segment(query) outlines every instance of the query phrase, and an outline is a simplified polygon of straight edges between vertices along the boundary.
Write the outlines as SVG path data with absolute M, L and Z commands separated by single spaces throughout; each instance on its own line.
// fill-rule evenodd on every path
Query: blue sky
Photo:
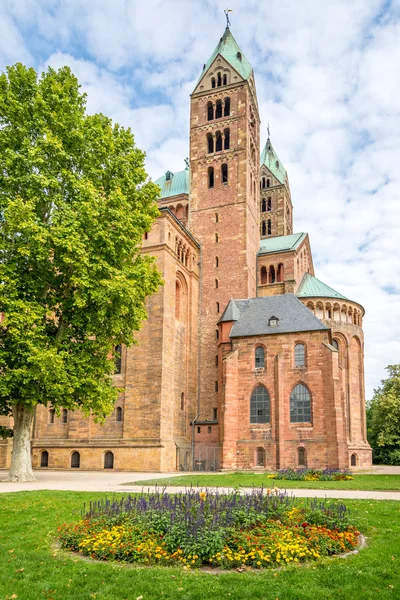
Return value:
M 367 398 L 385 375 L 384 366 L 400 361 L 400 0 L 258 0 L 230 0 L 232 32 L 254 69 L 262 123 L 262 144 L 266 139 L 266 123 L 270 122 L 273 145 L 288 172 L 294 206 L 295 231 L 309 231 L 317 276 L 346 296 L 360 302 L 367 309 L 364 322 Z M 88 112 L 100 111 L 133 130 L 138 146 L 147 152 L 147 170 L 154 180 L 168 169 L 181 170 L 188 152 L 189 96 L 203 67 L 224 31 L 226 1 L 211 0 L 0 0 L 0 67 L 20 61 L 39 69 L 69 64 L 88 95 Z

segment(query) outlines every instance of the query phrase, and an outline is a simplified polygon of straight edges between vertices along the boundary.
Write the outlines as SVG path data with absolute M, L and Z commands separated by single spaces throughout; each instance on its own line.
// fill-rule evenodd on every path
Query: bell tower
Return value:
M 256 296 L 256 258 L 259 247 L 259 160 L 260 152 L 259 129 L 259 115 L 253 70 L 227 26 L 223 35 L 208 62 L 204 65 L 202 73 L 191 96 L 190 141 L 191 188 L 190 209 L 190 229 L 201 244 L 200 367 L 200 393 L 201 419 L 216 419 L 218 402 L 218 353 L 217 324 L 231 297 L 243 299 Z
M 272 237 L 289 235 L 293 233 L 293 208 L 288 178 L 286 170 L 276 154 L 271 142 L 268 125 L 268 138 L 260 159 L 260 235 L 262 239 Z

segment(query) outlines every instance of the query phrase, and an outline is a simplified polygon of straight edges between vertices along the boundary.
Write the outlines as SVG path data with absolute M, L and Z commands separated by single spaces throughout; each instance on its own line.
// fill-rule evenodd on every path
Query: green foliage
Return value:
M 0 426 L 0 439 L 5 439 L 14 437 L 13 436 L 13 430 L 9 428 L 4 426 Z
M 368 440 L 373 450 L 373 459 L 375 463 L 379 463 L 396 465 L 400 465 L 400 365 L 388 365 L 389 378 L 382 380 L 381 385 L 374 393 L 372 400 L 368 403 L 367 410 L 367 418 Z
M 158 187 L 146 180 L 144 153 L 135 147 L 133 134 L 101 114 L 85 115 L 86 96 L 80 92 L 78 82 L 67 66 L 57 71 L 50 68 L 40 76 L 32 69 L 17 63 L 0 76 L 0 311 L 6 316 L 0 327 L 0 414 L 10 414 L 12 405 L 21 405 L 31 408 L 39 403 L 91 412 L 101 419 L 111 411 L 118 391 L 112 384 L 115 345 L 134 343 L 134 333 L 146 317 L 145 300 L 162 283 L 152 258 L 140 254 L 141 239 L 157 216 Z

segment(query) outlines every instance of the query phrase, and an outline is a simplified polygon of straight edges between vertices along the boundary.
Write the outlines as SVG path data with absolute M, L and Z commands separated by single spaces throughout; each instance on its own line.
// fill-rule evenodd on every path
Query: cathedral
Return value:
M 148 319 L 137 334 L 138 346 L 120 349 L 113 382 L 121 390 L 113 412 L 102 426 L 76 412 L 62 410 L 59 416 L 49 407 L 37 406 L 32 435 L 32 452 L 34 468 L 98 470 L 107 469 L 142 471 L 214 470 L 370 467 L 372 451 L 367 441 L 364 389 L 363 307 L 316 278 L 308 233 L 293 231 L 293 210 L 288 175 L 268 136 L 265 146 L 260 147 L 260 118 L 253 70 L 228 27 L 203 69 L 190 98 L 190 158 L 182 172 L 168 171 L 155 182 L 160 186 L 159 216 L 143 240 L 142 252 L 155 257 L 165 284 L 147 300 Z M 0 468 L 9 466 L 11 443 L 0 440 Z

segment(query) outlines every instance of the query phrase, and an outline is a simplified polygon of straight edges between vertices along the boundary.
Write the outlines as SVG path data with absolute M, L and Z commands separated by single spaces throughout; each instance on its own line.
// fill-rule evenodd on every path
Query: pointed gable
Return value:
M 196 85 L 196 89 L 200 82 L 213 64 L 217 57 L 221 56 L 227 64 L 231 67 L 240 75 L 242 79 L 247 81 L 250 77 L 253 71 L 252 67 L 240 48 L 228 27 L 227 26 L 224 33 L 212 54 L 204 66 L 202 72 Z
M 260 169 L 265 165 L 270 172 L 279 182 L 279 183 L 284 184 L 287 177 L 286 170 L 276 154 L 269 137 L 261 154 L 260 161 Z

